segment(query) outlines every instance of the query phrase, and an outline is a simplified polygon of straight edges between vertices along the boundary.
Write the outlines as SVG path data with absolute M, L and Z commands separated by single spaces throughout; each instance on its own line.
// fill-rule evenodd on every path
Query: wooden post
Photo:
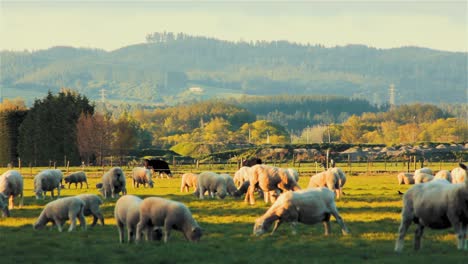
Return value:
M 69 171 L 69 167 L 70 161 L 67 161 L 66 168 L 66 172 L 68 175 Z
M 414 156 L 414 162 L 413 160 L 414 164 L 414 172 L 416 170 L 417 158 L 418 157 Z
M 199 160 L 196 160 L 196 167 L 198 170 L 199 166 Z
M 18 158 L 18 166 L 20 172 L 21 170 L 21 158 Z
M 56 162 L 56 161 L 53 162 L 54 168 L 55 169 L 57 169 Z

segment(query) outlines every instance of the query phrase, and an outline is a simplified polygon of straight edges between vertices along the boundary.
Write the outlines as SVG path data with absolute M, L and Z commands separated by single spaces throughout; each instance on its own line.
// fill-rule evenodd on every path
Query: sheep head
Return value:
M 190 233 L 187 235 L 187 239 L 190 241 L 195 242 L 199 242 L 201 238 L 203 233 L 201 228 L 197 226 L 192 228 Z

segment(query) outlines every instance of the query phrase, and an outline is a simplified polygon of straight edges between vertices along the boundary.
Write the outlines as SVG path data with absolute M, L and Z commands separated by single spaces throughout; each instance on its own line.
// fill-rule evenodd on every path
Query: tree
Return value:
M 138 137 L 140 133 L 140 128 L 138 122 L 132 119 L 127 115 L 123 115 L 115 122 L 113 130 L 113 137 L 112 148 L 114 152 L 121 157 L 129 153 L 129 151 L 137 148 L 139 142 Z
M 363 142 L 363 138 L 362 137 L 364 133 L 363 128 L 363 124 L 358 116 L 354 115 L 353 115 L 344 123 L 343 124 L 343 129 L 341 135 L 341 140 L 345 143 L 354 143 L 354 144 Z
M 18 152 L 17 148 L 19 137 L 19 128 L 25 117 L 27 113 L 26 109 L 10 103 L 11 102 L 6 102 L 7 106 L 4 103 L 0 105 L 0 164 L 4 164 L 11 163 L 15 164 L 18 158 Z

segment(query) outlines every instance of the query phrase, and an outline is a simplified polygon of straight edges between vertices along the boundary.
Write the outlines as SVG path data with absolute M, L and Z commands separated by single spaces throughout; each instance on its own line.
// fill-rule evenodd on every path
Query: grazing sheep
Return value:
M 197 187 L 194 195 L 198 196 L 200 199 L 204 199 L 204 194 L 207 190 L 213 199 L 215 193 L 219 198 L 224 199 L 227 193 L 226 181 L 225 178 L 218 174 L 213 172 L 202 172 L 197 178 Z
M 74 230 L 76 225 L 76 218 L 79 219 L 82 230 L 86 230 L 86 222 L 83 213 L 85 205 L 84 201 L 77 197 L 67 197 L 58 199 L 47 204 L 42 211 L 37 220 L 33 225 L 33 227 L 35 230 L 44 228 L 48 222 L 52 222 L 56 224 L 59 232 L 62 232 L 62 226 L 66 221 L 70 219 L 71 224 L 68 230 L 70 232 Z
M 434 179 L 444 179 L 448 181 L 448 182 L 452 182 L 452 179 L 450 171 L 446 170 L 440 170 L 434 177 Z
M 292 168 L 289 168 L 285 169 L 287 173 L 288 173 L 294 178 L 296 182 L 299 182 L 299 174 L 297 170 Z
M 9 210 L 14 208 L 14 197 L 20 197 L 19 207 L 22 207 L 24 198 L 23 195 L 23 187 L 24 189 L 23 178 L 19 171 L 13 170 L 8 170 L 0 176 L 0 193 L 9 200 L 8 206 L 6 206 L 6 201 L 4 207 L 0 206 L 5 216 L 10 216 Z
M 185 192 L 183 191 L 189 192 L 189 188 L 191 187 L 195 189 L 196 189 L 197 185 L 197 182 L 198 174 L 190 173 L 186 173 L 182 175 L 181 184 L 181 192 Z
M 162 227 L 163 229 L 164 242 L 167 243 L 172 229 L 177 230 L 182 232 L 187 240 L 198 242 L 202 235 L 202 231 L 200 227 L 193 217 L 188 207 L 179 202 L 157 197 L 150 197 L 142 200 L 140 207 L 140 219 L 137 225 L 136 237 L 136 241 L 140 241 L 142 232 L 145 231 L 146 240 L 152 240 L 151 234 L 155 227 Z
M 435 177 L 431 174 L 420 172 L 414 174 L 414 180 L 415 184 L 426 183 L 432 181 L 434 178 Z
M 119 195 L 120 192 L 122 192 L 124 196 L 126 193 L 126 182 L 125 175 L 123 171 L 120 167 L 114 167 L 104 174 L 102 178 L 102 186 L 100 190 L 104 198 L 108 198 L 110 195 L 113 199 L 114 197 Z
M 414 174 L 412 173 L 408 173 L 402 172 L 397 175 L 398 183 L 399 185 L 404 184 L 408 185 L 413 184 L 415 183 L 414 178 Z
M 226 186 L 227 194 L 232 195 L 230 196 L 235 196 L 235 194 L 237 191 L 237 189 L 234 182 L 233 178 L 228 174 L 219 174 L 224 178 L 226 182 Z
M 104 219 L 103 215 L 100 210 L 100 205 L 104 203 L 103 202 L 100 197 L 94 194 L 83 194 L 75 196 L 81 199 L 85 202 L 85 206 L 83 212 L 84 216 L 94 215 L 93 216 L 93 221 L 91 225 L 91 226 L 95 226 L 99 218 L 99 220 L 102 226 L 104 226 Z
M 422 173 L 431 174 L 429 175 L 434 175 L 433 171 L 430 168 L 424 167 L 423 168 L 415 170 L 415 174 Z
M 114 211 L 114 215 L 118 229 L 119 233 L 119 240 L 122 244 L 124 240 L 124 226 L 127 230 L 127 242 L 129 243 L 135 240 L 136 232 L 136 228 L 140 218 L 140 205 L 143 200 L 136 196 L 132 195 L 124 195 L 118 199 L 115 205 Z M 162 236 L 160 229 L 154 229 L 152 236 L 152 240 L 161 240 Z
M 280 191 L 285 192 L 289 190 L 301 190 L 294 178 L 288 173 L 283 170 L 276 167 L 265 165 L 259 164 L 253 166 L 252 169 L 249 181 L 250 183 L 247 193 L 245 197 L 245 202 L 250 202 L 250 204 L 255 204 L 254 192 L 257 185 L 263 192 L 265 203 L 273 202 Z
M 34 191 L 37 199 L 43 198 L 43 192 L 44 194 L 44 199 L 48 190 L 51 192 L 51 197 L 54 198 L 54 194 L 53 190 L 57 188 L 57 197 L 60 198 L 60 192 L 63 175 L 61 171 L 57 169 L 49 169 L 42 171 L 34 177 Z
M 349 232 L 337 210 L 335 202 L 334 193 L 326 188 L 310 188 L 310 189 L 295 191 L 289 191 L 281 194 L 274 204 L 268 209 L 264 215 L 256 219 L 253 231 L 253 234 L 257 236 L 261 235 L 268 231 L 272 224 L 276 221 L 271 234 L 273 234 L 282 222 L 290 222 L 294 234 L 296 234 L 296 225 L 298 222 L 309 225 L 315 224 L 319 222 L 323 222 L 326 236 L 330 233 L 330 216 L 333 215 L 339 224 L 344 235 L 348 234 Z
M 447 181 L 443 180 L 437 180 L 422 184 L 415 185 L 406 192 L 403 197 L 403 206 L 401 216 L 401 223 L 398 231 L 399 235 L 395 245 L 395 252 L 401 252 L 403 248 L 404 238 L 412 221 L 417 225 L 414 240 L 414 249 L 417 250 L 421 247 L 421 239 L 425 227 L 436 229 L 443 229 L 453 227 L 458 241 L 457 249 L 468 249 L 468 243 L 466 243 L 466 234 L 468 222 L 468 211 L 467 207 L 468 187 L 468 178 L 463 183 L 457 184 L 451 184 Z M 460 167 L 467 171 L 466 165 L 460 163 Z
M 234 177 L 233 179 L 236 186 L 239 187 L 246 181 L 248 181 L 251 173 L 251 167 L 245 166 L 243 167 L 242 167 L 237 171 L 235 172 Z
M 462 183 L 468 178 L 467 171 L 462 169 L 463 168 L 458 167 L 456 168 L 454 168 L 451 172 L 452 179 L 452 183 Z
M 154 185 L 152 178 L 152 174 L 151 170 L 144 167 L 137 167 L 132 170 L 132 174 L 133 186 L 134 188 L 138 188 L 140 184 L 143 184 L 146 188 L 146 185 L 153 189 Z
M 339 174 L 335 173 L 331 170 L 330 169 L 325 171 L 324 171 L 312 176 L 310 179 L 309 183 L 307 188 L 326 187 L 336 194 L 339 190 L 340 188 L 340 178 Z
M 345 185 L 347 178 L 346 180 L 346 176 L 342 169 L 341 169 L 337 167 L 334 167 L 329 169 L 331 172 L 338 176 L 338 190 L 335 190 L 337 198 L 338 200 L 343 194 L 343 186 Z
M 73 182 L 75 185 L 76 190 L 77 188 L 77 184 L 80 183 L 80 189 L 82 189 L 83 183 L 83 182 L 86 183 L 86 187 L 87 189 L 89 188 L 88 186 L 87 177 L 84 171 L 79 171 L 70 174 L 64 178 L 65 183 L 68 183 L 68 187 L 70 190 L 70 186 Z

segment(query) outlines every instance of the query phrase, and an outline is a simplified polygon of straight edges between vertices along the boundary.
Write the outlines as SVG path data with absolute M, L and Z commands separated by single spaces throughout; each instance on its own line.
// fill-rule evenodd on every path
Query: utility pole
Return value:
M 389 88 L 389 101 L 390 107 L 392 110 L 395 106 L 395 85 L 393 84 L 391 84 Z
M 105 103 L 106 88 L 105 90 L 104 88 L 100 90 L 101 98 L 101 102 L 104 103 Z

